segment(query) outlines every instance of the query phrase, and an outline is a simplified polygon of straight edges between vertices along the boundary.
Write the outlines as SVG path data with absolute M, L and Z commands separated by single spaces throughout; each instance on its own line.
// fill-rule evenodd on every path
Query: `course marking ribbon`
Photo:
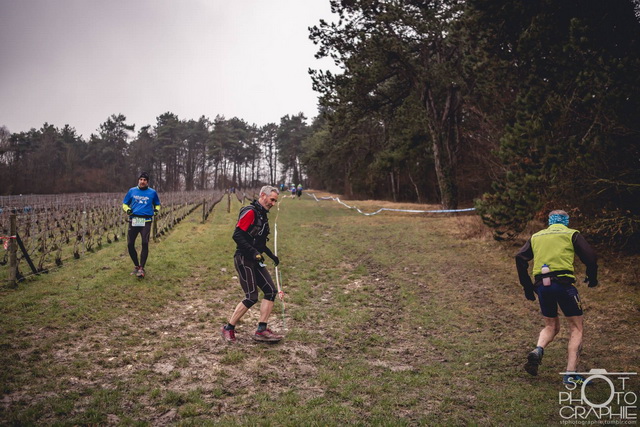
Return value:
M 358 208 L 354 206 L 350 206 L 345 203 L 336 197 L 327 196 L 319 198 L 312 193 L 306 193 L 317 201 L 324 200 L 330 200 L 335 201 L 350 209 L 354 209 L 361 214 L 368 216 L 372 216 L 384 211 L 404 212 L 413 213 L 446 213 L 465 212 L 474 211 L 476 208 L 457 209 L 435 210 L 421 210 L 403 209 L 381 208 L 374 212 L 367 213 L 362 211 Z
M 286 329 L 285 316 L 285 308 L 284 293 L 281 286 L 281 279 L 280 272 L 277 265 L 275 269 L 276 282 L 278 291 L 278 295 L 281 301 L 282 305 L 282 315 L 283 329 Z M 279 214 L 280 208 L 280 201 L 277 204 L 277 211 L 276 218 L 274 222 L 274 253 L 277 258 L 278 255 L 277 245 L 278 239 L 278 233 L 277 222 Z

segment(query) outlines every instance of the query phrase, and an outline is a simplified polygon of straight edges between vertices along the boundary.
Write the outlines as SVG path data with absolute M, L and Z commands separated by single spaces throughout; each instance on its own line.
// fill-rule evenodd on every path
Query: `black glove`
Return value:
M 127 215 L 131 215 L 133 214 L 132 209 L 128 209 L 126 212 Z
M 271 258 L 273 261 L 276 267 L 277 266 L 278 266 L 280 262 L 278 257 L 275 255 L 274 254 Z
M 586 283 L 588 283 L 588 287 L 591 288 L 596 287 L 598 284 L 599 283 L 597 279 L 591 279 L 587 277 L 587 278 L 584 279 L 585 284 Z
M 159 211 L 156 209 L 154 209 L 154 215 L 158 215 Z
M 536 300 L 535 293 L 533 290 L 534 289 L 528 288 L 530 289 L 524 289 L 525 295 L 526 298 L 531 301 L 535 301 Z

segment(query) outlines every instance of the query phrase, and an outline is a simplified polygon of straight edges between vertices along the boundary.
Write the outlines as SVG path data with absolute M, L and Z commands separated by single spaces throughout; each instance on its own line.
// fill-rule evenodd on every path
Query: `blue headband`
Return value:
M 550 225 L 557 224 L 561 224 L 567 226 L 569 225 L 569 216 L 567 215 L 557 214 L 553 214 L 549 216 L 548 224 Z

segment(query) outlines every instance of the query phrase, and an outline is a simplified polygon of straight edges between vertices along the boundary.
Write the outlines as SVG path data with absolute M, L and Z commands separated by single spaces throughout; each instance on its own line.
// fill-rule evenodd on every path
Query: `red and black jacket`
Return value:
M 237 224 L 233 234 L 233 238 L 237 245 L 236 254 L 241 254 L 254 259 L 256 255 L 265 253 L 272 258 L 272 253 L 266 245 L 270 231 L 267 215 L 268 211 L 255 200 L 250 204 L 242 208 L 240 211 Z

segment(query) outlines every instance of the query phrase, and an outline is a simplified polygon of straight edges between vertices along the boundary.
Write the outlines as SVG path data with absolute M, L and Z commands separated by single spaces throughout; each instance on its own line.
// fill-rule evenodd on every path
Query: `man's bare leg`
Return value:
M 583 316 L 572 316 L 566 318 L 569 324 L 570 332 L 570 336 L 568 344 L 567 365 L 566 372 L 576 372 L 582 347 L 583 329 Z
M 536 376 L 543 356 L 543 350 L 547 345 L 551 343 L 560 330 L 560 323 L 558 317 L 552 318 L 544 316 L 545 325 L 539 335 L 536 349 L 530 352 L 527 357 L 527 362 L 524 366 L 525 371 L 530 374 Z
M 543 316 L 545 322 L 545 326 L 541 331 L 539 335 L 537 346 L 544 348 L 551 343 L 560 330 L 560 322 L 558 317 L 553 318 L 545 317 Z
M 272 311 L 275 302 L 264 299 L 263 299 L 261 303 L 260 310 L 260 315 L 259 322 L 263 323 L 267 323 Z
M 229 320 L 229 324 L 235 326 L 236 324 L 240 319 L 248 310 L 248 308 L 241 302 L 240 302 L 235 309 L 230 319 Z

